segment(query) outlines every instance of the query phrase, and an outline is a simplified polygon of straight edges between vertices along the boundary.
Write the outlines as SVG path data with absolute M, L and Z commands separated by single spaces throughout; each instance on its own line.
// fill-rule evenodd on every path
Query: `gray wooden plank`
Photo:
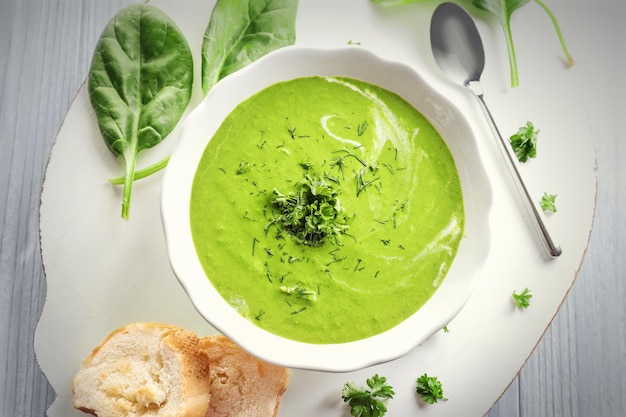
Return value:
M 519 408 L 520 410 L 519 393 L 519 378 L 515 378 L 511 383 L 507 389 L 489 411 L 487 415 L 490 417 L 520 417 Z
M 90 54 L 103 26 L 123 2 L 53 1 L 30 0 L 26 1 L 2 1 L 0 13 L 1 40 L 0 105 L 0 209 L 0 339 L 3 345 L 0 354 L 0 416 L 42 416 L 54 397 L 54 393 L 39 369 L 33 350 L 33 334 L 45 299 L 45 285 L 38 240 L 38 214 L 40 189 L 49 152 L 66 111 L 86 75 Z
M 520 390 L 520 411 L 522 416 L 578 416 L 578 393 L 579 385 L 571 382 L 576 380 L 576 373 L 575 362 L 577 346 L 575 342 L 575 331 L 571 303 L 566 302 L 563 306 L 559 316 L 552 324 L 545 336 L 545 342 L 539 343 L 534 353 L 529 359 L 519 376 Z

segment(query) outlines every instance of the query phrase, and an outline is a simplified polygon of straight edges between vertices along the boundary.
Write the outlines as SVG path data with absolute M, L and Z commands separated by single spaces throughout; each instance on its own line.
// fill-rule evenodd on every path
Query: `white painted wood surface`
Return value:
M 39 371 L 33 351 L 33 333 L 45 298 L 46 288 L 38 241 L 38 219 L 39 195 L 49 153 L 64 116 L 86 75 L 94 44 L 108 19 L 131 1 L 61 0 L 1 0 L 0 5 L 0 390 L 0 417 L 43 415 L 54 394 Z M 626 114 L 626 83 L 623 78 L 626 61 L 626 3 L 622 0 L 575 1 L 547 0 L 558 17 L 565 13 L 580 13 L 587 25 L 568 29 L 577 33 L 568 35 L 568 43 L 589 83 L 578 87 L 584 100 L 597 155 L 598 200 L 595 222 L 587 255 L 575 284 L 557 316 L 523 369 L 488 416 L 551 416 L 626 416 L 626 295 L 624 246 L 626 231 L 626 171 L 622 164 L 626 162 L 623 121 Z M 517 33 L 531 33 L 532 25 L 520 23 Z M 480 375 L 476 375 L 476 390 L 480 390 Z

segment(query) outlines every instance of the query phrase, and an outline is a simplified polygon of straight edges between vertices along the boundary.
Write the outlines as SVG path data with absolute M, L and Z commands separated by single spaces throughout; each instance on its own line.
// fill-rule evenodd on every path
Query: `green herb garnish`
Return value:
M 555 205 L 557 195 L 553 194 L 549 194 L 545 191 L 544 194 L 541 199 L 540 204 L 541 207 L 544 212 L 550 212 L 554 213 L 557 211 L 556 204 Z
M 288 126 L 287 129 L 290 135 L 291 139 L 302 138 L 306 138 L 311 137 L 308 135 L 297 135 L 296 132 L 296 127 L 293 127 L 290 122 L 287 122 Z
M 285 294 L 294 296 L 298 298 L 308 298 L 316 301 L 317 295 L 315 291 L 309 290 L 305 287 L 299 284 L 292 287 L 284 286 L 280 286 L 280 291 Z
M 530 303 L 530 298 L 532 298 L 532 294 L 530 294 L 530 289 L 526 288 L 519 294 L 518 294 L 514 291 L 512 295 L 513 300 L 517 308 L 521 309 L 525 309 L 529 307 Z
M 540 130 L 535 130 L 534 126 L 529 120 L 525 126 L 519 128 L 517 132 L 509 138 L 512 147 L 517 157 L 520 162 L 526 162 L 530 158 L 536 158 L 537 137 Z
M 357 132 L 358 136 L 362 136 L 365 132 L 368 126 L 368 125 L 367 121 L 362 122 L 364 123 L 359 124 L 357 128 Z
M 253 165 L 251 163 L 243 161 L 241 161 L 238 166 L 237 170 L 236 171 L 236 175 L 241 175 L 245 173 L 249 172 L 249 171 Z
M 266 228 L 266 232 L 272 224 L 276 224 L 290 236 L 298 242 L 310 246 L 322 246 L 328 238 L 334 239 L 336 244 L 339 236 L 346 233 L 349 226 L 343 209 L 338 198 L 339 191 L 326 182 L 324 178 L 306 173 L 301 181 L 297 183 L 294 191 L 286 195 L 276 189 L 273 190 L 270 201 L 275 217 Z
M 292 315 L 298 314 L 304 311 L 305 309 L 306 311 L 307 306 L 304 306 L 299 309 L 291 312 Z
M 362 170 L 356 173 L 356 193 L 357 197 L 363 192 L 371 185 L 375 183 L 381 179 L 378 177 L 376 177 L 370 180 L 366 180 L 365 178 L 365 174 L 364 170 Z
M 437 377 L 430 377 L 426 373 L 417 379 L 416 386 L 416 391 L 424 401 L 430 404 L 438 403 L 438 400 L 448 400 L 443 397 L 443 391 L 441 382 L 439 381 Z
M 273 275 L 269 267 L 269 263 L 267 261 L 264 263 L 265 273 L 266 277 L 270 283 L 273 283 Z
M 385 400 L 393 398 L 394 392 L 391 386 L 386 384 L 386 378 L 377 374 L 366 380 L 368 388 L 358 388 L 354 382 L 348 382 L 343 386 L 342 397 L 343 401 L 348 403 L 351 408 L 351 415 L 355 417 L 379 417 L 384 416 L 387 411 L 387 405 Z
M 361 165 L 364 167 L 368 166 L 365 161 L 353 153 L 346 149 L 338 150 L 332 153 L 342 153 L 342 155 L 332 159 L 330 163 L 331 168 L 336 167 L 341 174 L 345 180 L 345 174 L 344 170 L 346 166 L 346 158 L 350 157 L 357 161 Z
M 290 133 L 290 137 L 293 139 L 297 138 L 296 137 L 296 133 L 295 135 L 296 128 L 291 126 L 290 122 L 289 124 L 288 122 L 288 132 Z
M 299 164 L 301 168 L 307 171 L 312 169 L 313 168 L 313 164 L 310 162 L 309 162 L 306 161 Z
M 354 268 L 353 272 L 357 272 L 358 269 L 359 271 L 363 268 L 359 269 L 360 264 L 361 266 L 362 259 L 357 259 L 357 262 Z
M 256 237 L 254 237 L 252 243 L 252 256 L 256 255 L 255 254 L 256 243 L 260 243 L 260 239 L 259 241 Z

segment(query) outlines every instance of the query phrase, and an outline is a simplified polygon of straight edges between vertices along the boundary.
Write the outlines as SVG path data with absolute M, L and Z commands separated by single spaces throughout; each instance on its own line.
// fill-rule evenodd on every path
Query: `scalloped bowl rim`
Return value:
M 403 356 L 450 322 L 465 305 L 480 274 L 489 250 L 489 220 L 492 197 L 490 184 L 482 163 L 477 144 L 476 126 L 451 100 L 465 97 L 462 92 L 437 79 L 427 80 L 408 65 L 383 59 L 361 47 L 346 47 L 335 49 L 320 49 L 291 46 L 275 51 L 221 80 L 183 122 L 180 136 L 164 174 L 161 199 L 162 221 L 170 264 L 174 273 L 200 315 L 214 327 L 252 354 L 266 361 L 291 368 L 336 372 L 350 371 L 389 361 Z M 346 76 L 375 84 L 399 94 L 425 115 L 440 133 L 452 152 L 461 179 L 465 209 L 465 230 L 459 249 L 447 275 L 433 296 L 414 314 L 396 326 L 382 333 L 357 341 L 333 344 L 311 344 L 287 339 L 264 330 L 242 316 L 226 302 L 211 284 L 197 258 L 189 223 L 189 205 L 192 181 L 201 156 L 208 142 L 225 117 L 241 102 L 262 89 L 281 81 L 311 75 Z

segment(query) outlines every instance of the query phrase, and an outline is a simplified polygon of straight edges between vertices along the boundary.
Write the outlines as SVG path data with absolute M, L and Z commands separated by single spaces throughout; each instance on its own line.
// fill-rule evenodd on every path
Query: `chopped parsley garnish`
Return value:
M 553 194 L 548 194 L 546 191 L 542 197 L 540 203 L 541 208 L 545 212 L 551 212 L 553 213 L 557 211 L 556 204 L 555 205 L 557 195 Z
M 530 298 L 532 298 L 532 294 L 530 294 L 530 289 L 526 288 L 519 294 L 518 294 L 514 291 L 512 294 L 513 300 L 517 308 L 521 309 L 525 309 L 529 307 L 530 303 Z
M 328 237 L 336 241 L 339 236 L 346 233 L 349 226 L 343 209 L 338 198 L 339 191 L 320 177 L 306 173 L 301 181 L 296 184 L 294 191 L 286 195 L 274 188 L 271 198 L 271 205 L 274 210 L 274 218 L 266 228 L 266 232 L 272 224 L 276 224 L 290 236 L 298 242 L 306 245 L 315 247 L 323 245 Z
M 416 386 L 416 391 L 424 401 L 430 404 L 438 403 L 438 400 L 448 400 L 443 397 L 443 391 L 441 382 L 439 381 L 437 377 L 430 377 L 426 373 L 417 379 Z
M 519 128 L 517 132 L 510 137 L 510 142 L 519 162 L 525 162 L 530 158 L 535 158 L 537 149 L 537 137 L 540 130 L 535 130 L 534 126 L 529 120 L 525 126 Z
M 343 388 L 342 395 L 343 401 L 348 403 L 351 408 L 351 415 L 355 417 L 383 417 L 387 411 L 386 400 L 393 398 L 394 392 L 391 386 L 387 385 L 386 378 L 377 374 L 366 380 L 368 388 L 358 387 L 352 382 L 345 383 Z

